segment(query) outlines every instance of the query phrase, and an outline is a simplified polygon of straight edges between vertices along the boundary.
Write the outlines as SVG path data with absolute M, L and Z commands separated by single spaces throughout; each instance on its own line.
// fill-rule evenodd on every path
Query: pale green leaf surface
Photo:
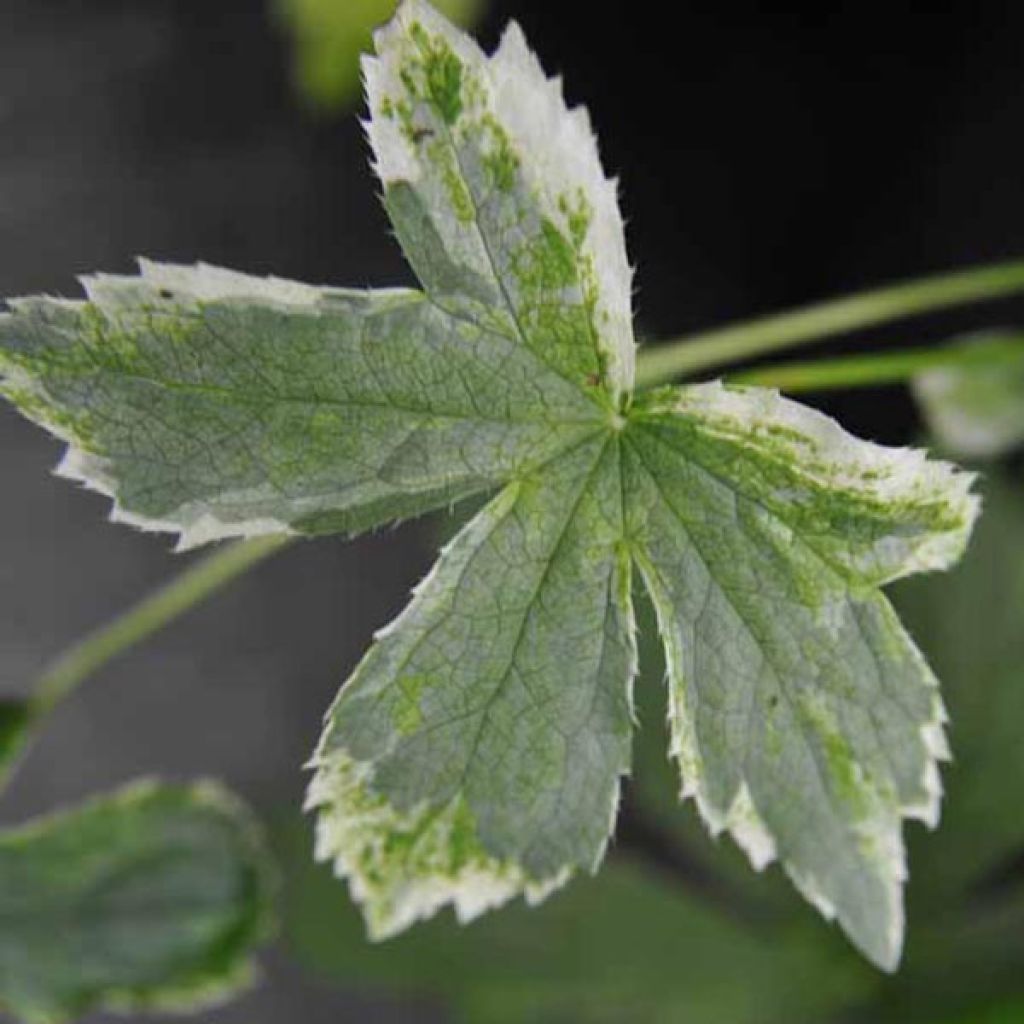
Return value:
M 100 1007 L 126 1012 L 147 1008 L 186 1009 L 221 1000 L 252 979 L 252 950 L 269 932 L 270 890 L 266 854 L 251 815 L 229 794 L 215 785 L 176 786 L 142 783 L 71 810 L 0 833 L 0 1002 L 20 1017 L 33 1022 L 61 1021 Z
M 954 454 L 966 457 L 992 458 L 1024 443 L 1024 333 L 992 332 L 966 338 L 954 344 L 965 356 L 962 361 L 924 371 L 913 379 L 913 389 L 931 432 L 944 448 Z
M 282 532 L 356 531 L 444 504 L 499 483 L 518 468 L 541 462 L 600 422 L 597 406 L 550 371 L 522 346 L 444 313 L 417 292 L 361 293 L 251 277 L 210 267 L 173 267 L 144 262 L 138 279 L 101 276 L 85 280 L 89 303 L 39 298 L 15 300 L 10 314 L 0 315 L 0 388 L 21 410 L 70 443 L 59 471 L 117 499 L 113 517 L 145 528 L 179 531 L 183 548 L 227 536 Z

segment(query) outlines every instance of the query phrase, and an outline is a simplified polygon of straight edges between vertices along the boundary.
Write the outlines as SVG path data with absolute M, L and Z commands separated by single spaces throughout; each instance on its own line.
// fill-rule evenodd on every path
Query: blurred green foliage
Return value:
M 951 361 L 920 373 L 914 379 L 913 388 L 931 433 L 945 450 L 957 457 L 993 458 L 1024 444 L 1024 335 L 1018 330 L 993 330 L 956 339 L 941 351 L 950 356 Z
M 29 701 L 12 697 L 0 698 L 0 788 L 5 784 L 28 740 L 33 717 L 33 710 Z
M 640 728 L 626 806 L 651 834 L 624 827 L 599 876 L 577 880 L 534 911 L 518 904 L 462 929 L 446 916 L 383 945 L 370 945 L 344 886 L 310 861 L 309 825 L 288 815 L 275 830 L 277 850 L 286 867 L 286 942 L 304 963 L 344 985 L 379 993 L 434 998 L 468 1024 L 595 1022 L 750 1024 L 853 1024 L 1017 1024 L 1024 1019 L 1024 817 L 1019 812 L 1019 787 L 1024 771 L 1024 491 L 996 478 L 984 482 L 986 512 L 965 562 L 943 579 L 911 580 L 894 589 L 894 600 L 941 678 L 952 719 L 950 734 L 956 760 L 945 769 L 944 822 L 934 834 L 916 824 L 908 827 L 911 872 L 908 941 L 904 965 L 894 977 L 876 973 L 806 907 L 775 867 L 756 877 L 732 843 L 709 840 L 691 804 L 679 806 L 675 768 L 667 762 L 662 675 L 651 613 L 641 607 L 642 669 L 636 692 Z M 672 846 L 681 870 L 651 845 Z
M 54 1024 L 102 1007 L 120 1012 L 157 1009 L 185 1011 L 222 1001 L 253 979 L 252 949 L 271 932 L 273 878 L 260 831 L 249 811 L 223 787 L 209 782 L 189 786 L 142 782 L 94 798 L 85 804 L 0 832 L 0 1004 L 32 1024 Z
M 275 16 L 285 25 L 293 40 L 293 75 L 298 91 L 310 106 L 323 112 L 342 111 L 355 104 L 360 92 L 359 57 L 371 47 L 373 30 L 391 17 L 397 5 L 397 0 L 272 0 Z M 465 27 L 473 25 L 485 6 L 485 0 L 433 0 L 434 6 L 456 23 Z
M 853 1000 L 870 982 L 870 969 L 806 928 L 780 928 L 769 936 L 727 919 L 684 888 L 617 853 L 595 878 L 579 879 L 534 911 L 519 902 L 462 929 L 448 916 L 425 923 L 386 944 L 370 945 L 345 888 L 312 863 L 305 829 L 293 819 L 277 832 L 279 854 L 286 863 L 287 942 L 306 964 L 347 984 L 387 994 L 434 998 L 448 1006 L 458 1020 L 483 1024 L 519 1024 L 532 1021 L 673 1022 L 681 1019 L 728 1024 L 819 1019 L 831 1006 Z

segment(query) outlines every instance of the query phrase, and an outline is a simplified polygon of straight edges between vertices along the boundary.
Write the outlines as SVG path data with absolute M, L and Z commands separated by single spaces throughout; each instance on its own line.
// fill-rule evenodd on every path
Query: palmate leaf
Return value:
M 948 566 L 962 552 L 977 509 L 968 476 L 911 451 L 884 449 L 852 438 L 827 419 L 768 392 L 705 385 L 634 396 L 629 269 L 614 184 L 604 177 L 585 111 L 566 109 L 559 83 L 546 79 L 515 26 L 490 59 L 423 2 L 409 0 L 376 39 L 377 55 L 364 66 L 372 116 L 367 127 L 389 214 L 425 291 L 360 294 L 250 278 L 220 270 L 143 266 L 141 279 L 88 279 L 89 303 L 21 300 L 0 324 L 6 392 L 25 412 L 71 442 L 64 470 L 115 496 L 117 518 L 180 532 L 183 546 L 230 534 L 355 531 L 481 492 L 499 492 L 446 549 L 405 613 L 379 637 L 329 713 L 307 802 L 318 811 L 318 852 L 347 877 L 375 936 L 389 935 L 450 902 L 464 920 L 521 892 L 536 901 L 580 869 L 595 870 L 613 826 L 620 776 L 628 770 L 634 650 L 630 568 L 636 565 L 656 605 L 668 657 L 673 746 L 684 784 L 713 831 L 730 830 L 759 867 L 776 856 L 804 893 L 882 967 L 896 964 L 902 935 L 903 817 L 936 820 L 942 712 L 934 678 L 877 588 L 901 575 Z
M 0 1003 L 26 1021 L 61 1021 L 100 1007 L 126 1012 L 145 1008 L 184 1009 L 219 1001 L 251 980 L 253 947 L 268 936 L 271 890 L 266 851 L 250 813 L 221 787 L 208 783 L 190 786 L 147 783 L 136 784 L 72 810 L 0 833 Z

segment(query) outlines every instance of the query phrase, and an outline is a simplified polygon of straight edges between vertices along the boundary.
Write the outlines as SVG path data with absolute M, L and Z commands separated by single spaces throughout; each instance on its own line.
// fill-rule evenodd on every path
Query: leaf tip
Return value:
M 458 921 L 464 924 L 520 895 L 534 906 L 567 881 L 573 872 L 567 866 L 548 879 L 533 879 L 518 863 L 493 857 L 480 843 L 473 814 L 463 798 L 455 798 L 443 807 L 418 806 L 400 811 L 371 788 L 372 766 L 355 761 L 343 751 L 334 750 L 314 757 L 315 774 L 307 793 L 305 810 L 317 812 L 314 858 L 331 864 L 336 875 L 347 880 L 353 900 L 361 906 L 371 941 L 388 940 L 417 922 L 432 917 L 446 905 L 451 905 Z

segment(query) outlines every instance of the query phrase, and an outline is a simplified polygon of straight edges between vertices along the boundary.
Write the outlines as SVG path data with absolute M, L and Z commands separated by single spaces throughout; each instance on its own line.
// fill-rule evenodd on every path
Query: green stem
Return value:
M 83 681 L 105 663 L 160 629 L 253 566 L 290 543 L 291 538 L 278 535 L 247 540 L 222 547 L 191 566 L 170 582 L 147 597 L 116 619 L 88 635 L 60 656 L 39 678 L 31 700 L 31 714 L 37 720 L 47 714 Z
M 775 388 L 788 393 L 854 388 L 906 381 L 918 373 L 931 368 L 963 363 L 962 359 L 952 358 L 946 353 L 901 351 L 880 355 L 855 356 L 817 361 L 798 361 L 775 364 L 727 375 L 729 384 Z
M 643 387 L 666 382 L 674 378 L 786 348 L 809 343 L 831 336 L 960 304 L 997 298 L 1024 291 L 1024 262 L 1014 262 L 929 277 L 712 330 L 682 338 L 641 352 L 638 360 L 637 385 Z
M 864 387 L 905 381 L 926 370 L 945 367 L 1018 365 L 1022 357 L 1021 343 L 1015 339 L 1000 339 L 989 343 L 969 346 L 954 345 L 937 348 L 893 351 L 888 353 L 859 355 L 814 361 L 795 361 L 769 365 L 727 375 L 730 383 L 751 386 L 773 387 L 790 393 Z

